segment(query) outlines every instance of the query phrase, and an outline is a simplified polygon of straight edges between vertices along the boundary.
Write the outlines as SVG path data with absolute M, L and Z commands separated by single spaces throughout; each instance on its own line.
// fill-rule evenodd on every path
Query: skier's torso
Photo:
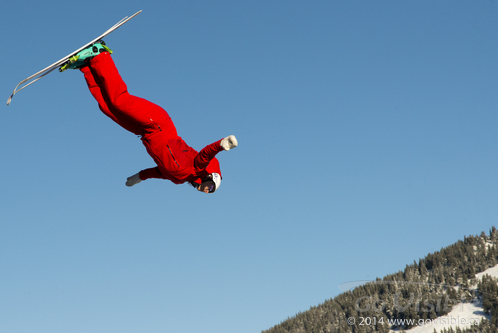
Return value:
M 186 144 L 184 140 L 177 135 L 175 136 L 168 135 L 166 131 L 158 129 L 158 130 L 146 134 L 142 137 L 142 141 L 149 154 L 154 160 L 164 178 L 169 180 L 176 184 L 181 184 L 187 182 L 197 181 L 206 177 L 209 173 L 214 172 L 221 174 L 219 167 L 219 163 L 217 159 L 213 157 L 206 169 L 199 169 L 195 167 L 194 162 L 198 152 Z

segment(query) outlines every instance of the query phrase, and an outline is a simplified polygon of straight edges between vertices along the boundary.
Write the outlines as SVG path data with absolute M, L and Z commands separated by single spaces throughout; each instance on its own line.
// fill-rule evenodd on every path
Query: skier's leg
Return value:
M 168 132 L 168 135 L 177 136 L 176 129 L 171 119 L 165 110 L 157 105 L 146 100 L 129 94 L 126 84 L 122 79 L 109 53 L 103 52 L 90 61 L 90 69 L 95 78 L 96 82 L 100 87 L 102 94 L 110 109 L 114 109 L 131 118 L 145 129 L 160 127 L 164 131 Z
M 80 69 L 83 73 L 89 89 L 91 93 L 98 103 L 100 109 L 103 113 L 125 129 L 135 134 L 139 135 L 141 134 L 140 127 L 133 121 L 128 117 L 122 114 L 114 109 L 110 108 L 103 96 L 101 90 L 99 86 L 96 82 L 94 77 L 89 67 L 85 66 Z

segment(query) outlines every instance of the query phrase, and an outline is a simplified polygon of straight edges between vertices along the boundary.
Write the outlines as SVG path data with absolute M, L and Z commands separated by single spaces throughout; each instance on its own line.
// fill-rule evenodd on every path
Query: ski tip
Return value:
M 11 102 L 13 95 L 12 95 L 8 98 L 7 102 L 7 106 L 9 106 Z

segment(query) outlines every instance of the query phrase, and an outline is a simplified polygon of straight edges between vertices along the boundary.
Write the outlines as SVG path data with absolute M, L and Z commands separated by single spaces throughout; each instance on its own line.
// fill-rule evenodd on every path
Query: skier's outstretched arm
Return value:
M 135 185 L 146 179 L 155 178 L 164 179 L 164 178 L 160 172 L 158 167 L 153 167 L 155 168 L 151 168 L 143 170 L 136 174 L 127 178 L 126 185 L 126 186 L 130 187 Z
M 232 135 L 211 144 L 202 149 L 195 158 L 194 165 L 197 170 L 202 170 L 206 168 L 210 161 L 214 158 L 216 154 L 224 150 L 226 151 L 237 147 L 238 143 L 236 138 Z

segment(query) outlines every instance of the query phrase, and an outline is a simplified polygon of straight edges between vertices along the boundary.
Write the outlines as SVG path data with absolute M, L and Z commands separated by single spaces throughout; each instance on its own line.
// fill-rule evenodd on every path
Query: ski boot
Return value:
M 93 58 L 102 52 L 108 51 L 112 55 L 112 50 L 107 46 L 103 40 L 99 40 L 93 44 L 74 55 L 69 58 L 67 62 L 66 62 L 59 68 L 59 72 L 62 72 L 68 69 L 78 69 L 84 66 Z

